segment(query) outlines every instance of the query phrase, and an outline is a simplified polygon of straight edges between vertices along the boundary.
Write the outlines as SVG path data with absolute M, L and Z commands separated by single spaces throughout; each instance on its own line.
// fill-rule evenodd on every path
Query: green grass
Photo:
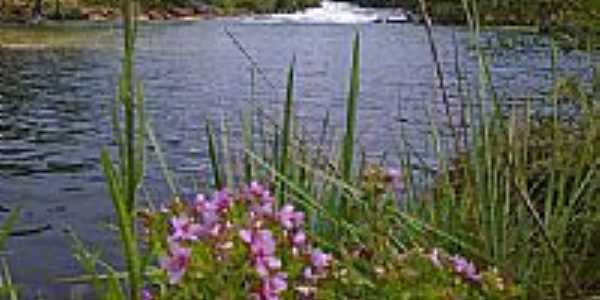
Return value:
M 137 210 L 136 197 L 144 174 L 145 122 L 141 85 L 136 86 L 133 71 L 134 60 L 133 62 L 136 28 L 133 6 L 136 4 L 132 1 L 124 1 L 122 7 L 124 19 L 124 56 L 122 66 L 122 74 L 119 84 L 119 96 L 115 104 L 113 116 L 114 137 L 118 146 L 118 164 L 116 169 L 107 149 L 103 149 L 101 156 L 101 162 L 117 217 L 117 224 L 121 239 L 127 272 L 129 299 L 136 300 L 141 299 L 141 289 L 143 284 L 142 271 L 142 259 L 139 249 L 136 216 Z M 123 287 L 114 280 L 109 280 L 108 294 L 114 294 L 111 299 L 124 299 Z M 123 116 L 123 121 L 118 117 Z

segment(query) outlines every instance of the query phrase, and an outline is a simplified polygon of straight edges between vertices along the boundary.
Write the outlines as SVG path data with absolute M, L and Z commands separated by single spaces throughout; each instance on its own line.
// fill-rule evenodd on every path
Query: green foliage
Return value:
M 133 59 L 136 28 L 134 16 L 134 1 L 126 0 L 123 4 L 123 15 L 125 27 L 124 42 L 124 56 L 122 66 L 122 76 L 119 82 L 118 98 L 113 109 L 113 133 L 118 149 L 118 166 L 114 166 L 108 150 L 103 148 L 101 155 L 101 163 L 106 179 L 116 216 L 123 249 L 123 255 L 126 263 L 129 295 L 129 300 L 141 300 L 142 272 L 142 259 L 138 247 L 136 224 L 136 193 L 142 181 L 144 171 L 145 123 L 143 107 L 143 96 L 140 84 L 135 88 L 133 69 Z M 105 294 L 106 299 L 124 299 L 125 292 L 117 278 L 115 272 L 111 271 L 108 276 L 107 287 Z M 96 270 L 93 258 L 88 265 L 89 271 Z
M 519 289 L 498 275 L 497 271 L 493 269 L 487 270 L 480 273 L 481 278 L 480 282 L 473 282 L 461 277 L 455 270 L 454 264 L 452 263 L 453 257 L 434 249 L 432 253 L 426 253 L 421 249 L 415 249 L 388 259 L 384 264 L 372 266 L 364 264 L 373 279 L 372 285 L 361 284 L 360 280 L 352 280 L 352 274 L 347 275 L 346 278 L 342 278 L 338 293 L 342 294 L 341 298 L 346 299 L 459 299 L 513 299 L 519 295 Z M 353 257 L 353 261 L 360 261 L 360 258 Z
M 340 167 L 342 180 L 347 183 L 351 183 L 353 174 L 355 150 L 355 135 L 357 119 L 357 115 L 360 80 L 360 38 L 357 32 L 353 45 L 352 60 L 352 66 L 349 91 L 346 106 L 346 127 L 344 135 L 341 155 L 340 159 L 341 163 Z M 342 213 L 346 213 L 347 205 L 346 197 L 342 197 L 340 206 L 338 207 Z
M 206 127 L 206 132 L 208 139 L 208 143 L 209 155 L 211 164 L 212 172 L 214 176 L 214 184 L 217 189 L 223 188 L 224 186 L 221 174 L 220 165 L 217 156 L 216 150 L 217 148 L 215 144 L 215 134 L 209 122 L 207 120 Z
M 590 271 L 590 262 L 598 259 L 596 255 L 589 252 L 589 247 L 597 242 L 593 237 L 600 229 L 594 220 L 599 213 L 597 188 L 600 141 L 598 134 L 597 97 L 572 78 L 556 80 L 546 107 L 552 110 L 551 114 L 534 114 L 529 105 L 524 111 L 501 112 L 498 106 L 473 129 L 470 143 L 463 146 L 465 150 L 449 162 L 442 158 L 439 164 L 441 168 L 431 184 L 425 188 L 426 192 L 410 197 L 409 202 L 418 204 L 408 207 L 422 221 L 456 239 L 434 236 L 422 241 L 428 245 L 441 245 L 446 249 L 456 249 L 477 257 L 478 262 L 490 262 L 499 267 L 501 273 L 522 283 L 527 298 L 558 298 L 583 295 L 600 277 L 600 272 Z M 485 54 L 478 49 L 481 63 L 480 84 L 491 83 L 491 78 L 487 70 Z M 462 241 L 460 246 L 455 239 Z
M 289 154 L 289 150 L 291 137 L 293 110 L 293 102 L 294 80 L 294 73 L 295 57 L 290 65 L 287 81 L 286 94 L 286 100 L 284 108 L 283 128 L 282 135 L 282 147 L 279 165 L 279 173 L 287 177 Z M 285 202 L 285 184 L 282 182 L 279 186 L 278 194 L 280 201 Z

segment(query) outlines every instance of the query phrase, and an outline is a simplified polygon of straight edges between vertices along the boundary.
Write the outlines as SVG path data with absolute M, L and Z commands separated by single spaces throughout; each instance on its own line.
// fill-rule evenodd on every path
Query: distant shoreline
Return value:
M 110 22 L 117 22 L 121 20 L 121 14 L 119 9 L 111 8 L 74 8 L 67 13 L 58 17 L 52 14 L 34 18 L 24 13 L 18 14 L 14 14 L 8 17 L 4 16 L 0 19 L 0 26 L 7 26 L 61 24 L 73 22 L 99 23 Z M 170 21 L 179 22 L 209 20 L 227 17 L 234 17 L 248 15 L 254 15 L 258 13 L 245 10 L 239 10 L 227 11 L 217 8 L 210 7 L 205 10 L 201 10 L 191 7 L 174 7 L 169 9 L 149 9 L 140 13 L 136 17 L 138 21 L 146 21 L 157 22 L 161 21 L 172 22 Z

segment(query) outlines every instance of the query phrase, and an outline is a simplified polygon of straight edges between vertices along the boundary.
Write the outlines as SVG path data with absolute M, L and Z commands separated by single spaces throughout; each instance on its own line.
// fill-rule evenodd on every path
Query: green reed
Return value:
M 125 0 L 122 4 L 124 31 L 124 54 L 122 66 L 122 75 L 119 82 L 118 99 L 115 104 L 113 116 L 114 137 L 118 146 L 118 167 L 114 167 L 113 162 L 107 149 L 103 149 L 101 155 L 101 162 L 109 189 L 113 205 L 117 214 L 118 227 L 120 234 L 127 271 L 129 299 L 141 299 L 140 292 L 143 284 L 142 271 L 142 260 L 138 245 L 138 234 L 136 230 L 136 193 L 141 184 L 144 172 L 145 124 L 143 101 L 143 95 L 140 85 L 134 85 L 134 51 L 136 26 L 135 21 L 135 2 L 131 0 Z
M 289 69 L 286 88 L 286 99 L 283 114 L 283 124 L 282 139 L 281 152 L 279 166 L 279 173 L 285 176 L 288 172 L 289 150 L 292 127 L 293 102 L 294 80 L 294 73 L 295 57 L 291 63 Z M 278 188 L 278 198 L 280 203 L 285 202 L 285 185 L 282 183 Z

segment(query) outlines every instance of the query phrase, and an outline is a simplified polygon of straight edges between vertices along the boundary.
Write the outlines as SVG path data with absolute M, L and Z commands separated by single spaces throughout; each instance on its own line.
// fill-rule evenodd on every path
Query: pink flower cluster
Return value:
M 167 273 L 170 285 L 179 283 L 185 274 L 191 260 L 191 250 L 189 247 L 189 242 L 199 240 L 208 237 L 218 236 L 224 227 L 222 223 L 221 217 L 230 207 L 232 203 L 231 195 L 224 190 L 215 192 L 211 200 L 207 200 L 203 194 L 198 194 L 193 204 L 194 211 L 191 213 L 185 212 L 178 216 L 172 217 L 170 221 L 171 228 L 171 232 L 167 239 L 169 251 L 169 253 L 160 259 L 160 265 Z
M 267 188 L 257 182 L 253 182 L 236 197 L 223 190 L 215 192 L 209 200 L 203 195 L 198 195 L 191 205 L 182 210 L 177 210 L 169 220 L 169 234 L 167 238 L 168 249 L 166 254 L 160 258 L 160 266 L 167 273 L 169 284 L 176 285 L 182 281 L 192 262 L 192 249 L 196 243 L 212 243 L 214 249 L 221 251 L 235 247 L 236 243 L 245 248 L 256 277 L 248 278 L 251 288 L 251 297 L 260 300 L 279 300 L 289 287 L 296 285 L 294 290 L 299 291 L 305 296 L 311 296 L 316 289 L 317 281 L 325 277 L 332 261 L 332 256 L 309 244 L 307 235 L 304 229 L 305 215 L 290 204 L 286 204 L 277 210 L 276 201 Z M 282 256 L 298 261 L 306 265 L 295 274 L 287 272 L 281 260 Z M 162 211 L 168 214 L 169 210 Z
M 453 264 L 454 271 L 466 279 L 473 282 L 479 282 L 481 279 L 481 275 L 478 273 L 474 263 L 459 255 L 451 256 L 450 260 Z
M 297 256 L 304 254 L 309 255 L 313 266 L 306 267 L 304 273 L 305 279 L 316 280 L 316 274 L 325 274 L 326 269 L 332 257 L 318 249 L 314 250 L 309 247 L 306 234 L 303 229 L 305 216 L 303 212 L 297 211 L 292 204 L 285 204 L 280 210 L 276 212 L 274 199 L 265 187 L 253 181 L 246 190 L 246 196 L 251 210 L 250 229 L 242 229 L 239 233 L 240 237 L 250 249 L 251 256 L 256 272 L 261 279 L 261 286 L 254 295 L 255 299 L 266 300 L 278 300 L 281 293 L 287 290 L 288 284 L 287 280 L 288 274 L 281 271 L 281 261 L 276 255 L 277 242 L 274 237 L 272 231 L 264 226 L 270 220 L 275 221 L 292 247 L 292 253 Z M 319 272 L 314 273 L 313 269 Z
M 465 279 L 470 281 L 476 283 L 481 281 L 481 274 L 477 270 L 474 263 L 459 255 L 455 255 L 446 259 L 451 265 L 453 272 L 459 275 Z M 430 260 L 433 265 L 439 268 L 443 267 L 442 259 L 440 256 L 440 252 L 438 248 L 434 248 L 431 254 L 428 255 L 428 259 Z

